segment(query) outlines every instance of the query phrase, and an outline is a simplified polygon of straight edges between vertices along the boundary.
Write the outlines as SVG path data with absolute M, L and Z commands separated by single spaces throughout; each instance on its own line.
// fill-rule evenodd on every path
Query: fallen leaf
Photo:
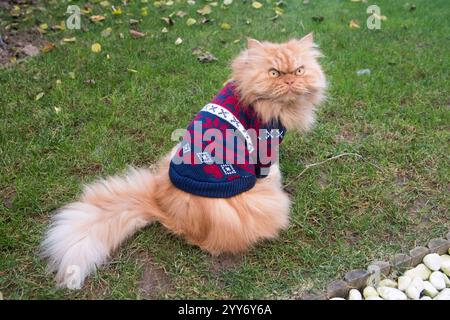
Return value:
M 105 29 L 101 32 L 101 36 L 104 37 L 108 37 L 110 36 L 112 32 L 112 28 L 110 27 L 109 27 Z
M 115 15 L 120 15 L 122 14 L 122 10 L 121 7 L 117 7 L 117 8 L 114 6 L 111 7 L 112 11 L 112 14 Z
M 148 16 L 148 9 L 147 7 L 143 7 L 142 9 L 141 7 L 141 15 L 144 16 Z
M 182 44 L 183 40 L 179 37 L 178 37 L 175 42 L 175 45 L 178 45 Z
M 61 85 L 62 81 L 59 79 L 56 80 L 56 85 Z
M 168 33 L 168 29 L 165 27 L 160 31 L 163 33 Z
M 140 20 L 134 19 L 130 19 L 129 22 L 130 25 L 134 25 L 140 23 Z
M 166 4 L 164 5 L 169 6 L 171 6 L 175 3 L 171 0 L 168 1 L 164 3 Z
M 381 16 L 375 13 L 373 13 L 373 15 L 376 19 L 384 21 L 387 20 L 387 17 L 383 15 L 381 15 Z
M 203 63 L 215 61 L 219 60 L 215 57 L 215 56 L 208 52 L 205 52 L 205 53 L 198 56 L 197 58 L 199 62 Z
M 277 5 L 274 9 L 275 13 L 280 16 L 284 14 L 284 9 L 278 6 Z
M 263 5 L 263 4 L 257 1 L 253 1 L 252 3 L 252 7 L 256 9 L 260 9 Z
M 352 28 L 360 28 L 360 26 L 357 20 L 352 19 L 349 23 L 349 27 Z
M 188 26 L 192 26 L 192 25 L 196 24 L 197 20 L 196 22 L 196 19 L 192 18 L 188 18 L 186 22 L 186 23 Z
M 210 62 L 219 60 L 214 56 L 214 55 L 207 51 L 199 47 L 197 47 L 192 49 L 192 53 L 197 56 L 198 61 L 202 63 Z
M 127 71 L 131 73 L 138 73 L 138 71 L 134 69 L 127 68 Z
M 54 107 L 55 114 L 56 112 L 57 114 L 61 112 L 61 107 Z
M 63 42 L 70 43 L 76 42 L 76 37 L 72 37 L 68 38 L 63 38 Z
M 44 92 L 41 92 L 36 95 L 34 100 L 37 101 L 41 99 L 44 95 Z
M 41 49 L 42 52 L 47 53 L 53 50 L 54 48 L 55 50 L 55 46 L 54 44 L 50 42 L 46 42 L 42 48 Z
M 65 26 L 65 21 L 61 21 L 59 25 L 54 25 L 50 28 L 55 31 L 59 30 L 62 31 L 66 29 Z
M 43 23 L 39 25 L 39 28 L 43 30 L 47 30 L 48 28 L 48 24 L 47 23 Z
M 99 15 L 94 15 L 90 17 L 91 22 L 96 23 L 100 22 L 104 20 L 105 20 L 105 16 Z
M 225 30 L 229 30 L 231 29 L 231 25 L 227 23 L 223 23 L 220 25 L 221 29 Z
M 136 39 L 138 38 L 142 38 L 142 37 L 146 36 L 146 34 L 136 30 L 130 29 L 129 32 L 132 37 Z
M 88 79 L 84 81 L 84 83 L 94 85 L 96 83 L 94 79 Z
M 227 6 L 232 4 L 233 0 L 224 0 L 223 3 L 223 4 Z
M 163 4 L 159 1 L 155 1 L 154 3 L 153 1 L 153 6 L 156 8 L 160 8 L 162 5 Z
M 182 18 L 186 16 L 187 14 L 186 12 L 179 10 L 181 11 L 178 11 L 175 15 L 178 17 Z
M 104 0 L 106 1 L 101 1 L 100 4 L 102 7 L 108 7 L 110 5 L 109 1 L 108 1 Z
M 211 7 L 210 5 L 206 5 L 201 9 L 197 10 L 197 14 L 198 13 L 202 15 L 209 15 L 212 11 Z
M 68 75 L 70 79 L 75 79 L 75 72 L 71 71 L 72 72 L 68 72 Z
M 174 21 L 171 17 L 162 17 L 161 20 L 162 20 L 168 25 L 174 25 L 175 22 Z
M 196 1 L 195 3 L 195 0 L 189 0 L 187 1 L 188 5 L 195 5 Z
M 100 44 L 99 43 L 95 43 L 91 45 L 91 51 L 95 53 L 97 53 L 101 52 L 101 48 L 102 49 Z

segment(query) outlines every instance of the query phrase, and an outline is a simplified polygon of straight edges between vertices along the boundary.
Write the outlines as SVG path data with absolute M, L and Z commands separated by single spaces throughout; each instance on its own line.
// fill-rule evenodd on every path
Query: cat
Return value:
M 86 186 L 79 200 L 61 208 L 53 218 L 42 245 L 41 256 L 47 259 L 50 272 L 56 272 L 56 282 L 60 287 L 80 288 L 88 275 L 104 264 L 119 245 L 138 230 L 157 221 L 174 234 L 182 236 L 190 243 L 213 255 L 244 252 L 261 240 L 274 238 L 289 225 L 290 198 L 283 190 L 278 163 L 271 163 L 269 172 L 266 177 L 256 179 L 241 192 L 223 197 L 212 197 L 195 194 L 175 185 L 173 177 L 168 174 L 171 169 L 171 159 L 181 152 L 178 145 L 152 169 L 130 169 L 124 176 L 113 176 Z M 262 124 L 278 121 L 285 129 L 303 132 L 311 129 L 315 119 L 315 110 L 325 98 L 326 78 L 318 61 L 321 55 L 311 33 L 300 39 L 293 39 L 280 44 L 248 38 L 247 47 L 231 62 L 232 82 L 242 105 L 246 106 Z M 76 270 L 77 284 L 72 285 L 74 266 Z

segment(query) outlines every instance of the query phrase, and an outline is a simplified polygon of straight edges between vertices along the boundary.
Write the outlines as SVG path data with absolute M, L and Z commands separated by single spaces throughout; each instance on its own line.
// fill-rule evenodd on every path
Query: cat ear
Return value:
M 310 46 L 313 45 L 314 38 L 313 36 L 313 32 L 311 32 L 299 40 L 299 43 L 303 44 L 301 45 L 306 45 Z
M 263 44 L 257 40 L 256 39 L 248 38 L 247 39 L 247 47 L 248 49 L 257 48 L 262 48 L 263 46 Z

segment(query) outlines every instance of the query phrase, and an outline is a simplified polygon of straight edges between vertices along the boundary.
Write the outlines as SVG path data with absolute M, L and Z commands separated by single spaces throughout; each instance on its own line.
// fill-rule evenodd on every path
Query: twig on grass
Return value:
M 384 169 L 373 163 L 367 160 L 362 156 L 361 155 L 356 153 L 347 152 L 345 153 L 339 154 L 335 156 L 331 157 L 319 162 L 310 164 L 307 164 L 303 170 L 296 176 L 290 181 L 284 185 L 284 189 L 290 185 L 294 182 L 298 180 L 305 172 L 311 168 L 318 166 L 330 161 L 346 156 L 354 156 L 367 162 L 381 171 L 384 171 Z

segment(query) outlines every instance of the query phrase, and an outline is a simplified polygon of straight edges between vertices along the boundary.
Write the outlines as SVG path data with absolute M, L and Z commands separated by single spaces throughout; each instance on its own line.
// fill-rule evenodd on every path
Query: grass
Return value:
M 159 31 L 166 25 L 159 18 L 181 9 L 200 22 L 200 16 L 194 12 L 206 3 L 200 0 L 193 7 L 181 2 L 155 9 L 153 5 L 131 0 L 121 16 L 113 16 L 93 0 L 93 14 L 106 14 L 106 20 L 96 26 L 83 17 L 83 30 L 49 31 L 45 37 L 58 45 L 55 50 L 0 71 L 0 290 L 6 299 L 110 298 L 115 299 L 164 298 L 290 298 L 312 287 L 319 288 L 352 268 L 364 267 L 372 259 L 389 257 L 392 253 L 406 251 L 448 231 L 449 184 L 450 62 L 449 54 L 450 12 L 446 10 L 447 0 L 415 0 L 417 10 L 409 11 L 407 1 L 376 1 L 385 17 L 380 30 L 366 29 L 366 4 L 347 1 L 286 1 L 284 16 L 272 21 L 275 12 L 266 0 L 262 9 L 253 9 L 249 2 L 235 0 L 227 10 L 214 6 L 210 23 L 186 27 L 185 18 L 174 17 L 175 23 L 166 35 Z M 229 76 L 228 62 L 245 46 L 245 36 L 276 41 L 302 36 L 312 30 L 325 55 L 322 62 L 330 84 L 328 101 L 321 107 L 314 131 L 304 136 L 289 132 L 282 146 L 281 167 L 287 184 L 307 166 L 344 152 L 359 153 L 365 160 L 349 156 L 333 160 L 308 170 L 288 187 L 293 199 L 291 226 L 277 240 L 263 243 L 240 258 L 213 259 L 155 224 L 140 232 L 117 251 L 108 265 L 91 277 L 81 291 L 58 290 L 37 256 L 38 247 L 53 211 L 77 197 L 83 184 L 124 170 L 127 165 L 149 166 L 171 148 L 170 133 L 177 128 L 183 128 L 197 111 L 215 94 Z M 47 11 L 36 10 L 33 18 L 25 22 L 23 27 L 44 22 L 50 26 L 63 20 L 68 1 L 38 1 Z M 191 52 L 193 47 L 202 47 L 215 55 L 219 61 L 202 65 Z M 143 18 L 136 28 L 149 34 L 143 39 L 130 39 L 128 19 Z M 59 45 L 60 38 L 76 36 L 76 43 Z M 89 48 L 95 42 L 102 44 L 102 52 L 94 55 Z M 356 70 L 371 68 L 371 76 L 356 76 Z M 110 26 L 114 30 L 109 38 L 102 38 L 100 32 Z M 358 20 L 361 28 L 352 29 L 347 25 L 352 18 Z M 149 7 L 148 16 L 142 17 L 139 10 L 144 6 Z M 223 22 L 231 24 L 231 30 L 223 30 L 218 26 Z M 3 29 L 10 18 L 0 14 Z M 322 23 L 313 21 L 312 16 L 324 16 Z M 174 43 L 178 36 L 184 40 L 178 47 Z M 39 92 L 45 93 L 41 99 L 34 100 Z

